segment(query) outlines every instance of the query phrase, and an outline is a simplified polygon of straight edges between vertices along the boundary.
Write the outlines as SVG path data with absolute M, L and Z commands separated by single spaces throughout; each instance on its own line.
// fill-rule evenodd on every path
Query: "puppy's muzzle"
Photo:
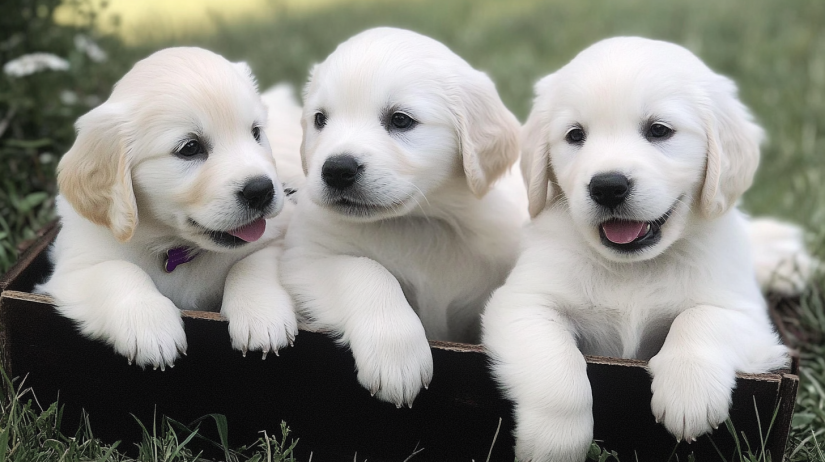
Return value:
M 627 177 L 617 172 L 610 172 L 593 176 L 588 187 L 590 196 L 594 202 L 602 206 L 613 209 L 622 204 L 630 193 L 632 185 Z
M 274 186 L 270 178 L 263 176 L 258 176 L 247 181 L 242 190 L 237 193 L 239 202 L 244 206 L 252 210 L 263 212 L 269 208 L 273 201 L 275 193 Z
M 361 174 L 364 168 L 353 156 L 346 154 L 331 157 L 325 161 L 322 167 L 321 175 L 325 184 L 332 189 L 342 191 L 352 186 Z

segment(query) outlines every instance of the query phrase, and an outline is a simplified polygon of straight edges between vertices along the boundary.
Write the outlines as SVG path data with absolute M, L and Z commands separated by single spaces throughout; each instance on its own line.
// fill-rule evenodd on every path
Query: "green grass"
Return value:
M 427 0 L 400 2 L 375 1 L 295 11 L 273 0 L 277 16 L 263 15 L 242 24 L 216 22 L 203 24 L 202 33 L 181 35 L 169 30 L 146 27 L 152 42 L 126 47 L 113 38 L 99 38 L 111 57 L 106 63 L 93 63 L 71 47 L 71 37 L 77 32 L 89 32 L 88 27 L 60 28 L 51 25 L 48 14 L 39 16 L 35 3 L 53 5 L 57 0 L 15 0 L 31 11 L 15 25 L 0 22 L 0 30 L 22 35 L 22 44 L 11 46 L 0 36 L 0 60 L 5 61 L 25 52 L 48 50 L 69 58 L 73 65 L 69 73 L 44 73 L 13 82 L 0 73 L 0 122 L 12 112 L 10 128 L 0 135 L 0 200 L 0 272 L 13 262 L 15 247 L 52 216 L 55 160 L 73 142 L 72 123 L 89 106 L 60 104 L 59 92 L 73 90 L 81 99 L 106 98 L 114 81 L 136 60 L 161 47 L 176 45 L 201 45 L 235 60 L 248 60 L 263 88 L 285 79 L 300 87 L 311 64 L 321 61 L 342 41 L 365 28 L 382 25 L 410 28 L 440 40 L 494 79 L 504 101 L 522 121 L 530 108 L 533 82 L 569 61 L 581 49 L 602 38 L 618 35 L 639 35 L 685 44 L 716 70 L 733 78 L 739 85 L 742 97 L 769 135 L 754 185 L 744 198 L 743 206 L 754 215 L 769 214 L 797 222 L 811 230 L 811 246 L 820 257 L 825 257 L 825 113 L 825 2 L 818 0 L 694 0 L 690 2 L 629 0 L 601 1 L 563 1 Z M 815 460 L 825 462 L 825 313 L 821 292 L 814 290 L 802 298 L 799 310 L 786 316 L 795 333 L 791 341 L 802 354 L 801 383 L 789 454 L 791 461 Z M 66 448 L 88 438 L 70 441 L 41 429 Z M 109 448 L 91 443 L 84 450 L 104 454 Z M 74 0 L 83 11 L 92 12 L 90 0 Z M 157 447 L 172 448 L 184 439 L 175 440 L 155 443 Z M 57 410 L 49 407 L 42 415 L 54 420 Z M 174 428 L 160 426 L 165 439 Z M 23 424 L 38 428 L 32 415 Z M 96 19 L 88 13 L 89 25 Z M 633 455 L 620 455 L 630 461 Z
M 154 420 L 149 427 L 136 420 L 135 424 L 142 429 L 142 440 L 131 452 L 135 457 L 128 456 L 119 442 L 109 445 L 95 438 L 88 415 L 83 415 L 80 428 L 74 436 L 68 436 L 61 433 L 62 410 L 58 403 L 52 403 L 46 409 L 41 408 L 32 390 L 13 383 L 0 368 L 0 450 L 0 461 L 17 462 L 48 461 L 72 462 L 89 461 L 124 462 L 193 462 L 211 460 L 203 457 L 203 452 L 192 447 L 214 446 L 218 448 L 226 462 L 295 462 L 293 451 L 298 441 L 290 440 L 288 427 L 282 422 L 280 435 L 263 435 L 251 445 L 232 450 L 228 443 L 228 427 L 225 417 L 221 415 L 209 415 L 201 419 L 209 423 L 210 418 L 216 425 L 220 441 L 215 442 L 202 437 L 199 432 L 201 422 L 186 426 L 166 417 Z

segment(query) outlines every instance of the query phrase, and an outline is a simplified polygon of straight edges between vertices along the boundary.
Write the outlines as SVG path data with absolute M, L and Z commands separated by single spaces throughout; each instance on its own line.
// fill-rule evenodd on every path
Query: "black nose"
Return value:
M 274 196 L 274 186 L 272 182 L 268 177 L 262 176 L 249 179 L 242 189 L 238 194 L 241 203 L 251 209 L 262 211 L 268 207 L 272 203 Z
M 610 208 L 614 208 L 622 203 L 626 198 L 630 192 L 631 186 L 628 178 L 621 174 L 613 172 L 596 175 L 592 178 L 588 187 L 591 198 L 598 204 Z
M 340 190 L 346 189 L 354 184 L 363 168 L 353 156 L 345 154 L 343 155 L 337 155 L 326 160 L 322 167 L 321 175 L 323 180 L 329 187 Z

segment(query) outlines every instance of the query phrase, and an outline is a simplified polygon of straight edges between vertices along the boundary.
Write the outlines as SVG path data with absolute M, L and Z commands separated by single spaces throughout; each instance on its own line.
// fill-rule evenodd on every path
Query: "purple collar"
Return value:
M 173 272 L 177 266 L 190 262 L 200 253 L 195 249 L 187 247 L 176 247 L 171 249 L 167 250 L 164 265 L 164 270 L 168 273 Z

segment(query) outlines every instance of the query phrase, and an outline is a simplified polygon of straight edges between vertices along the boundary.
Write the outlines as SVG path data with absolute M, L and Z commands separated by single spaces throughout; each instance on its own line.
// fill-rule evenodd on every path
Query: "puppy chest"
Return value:
M 604 304 L 581 306 L 568 313 L 576 330 L 579 346 L 584 354 L 648 360 L 659 351 L 669 331 L 670 326 L 681 308 L 675 304 L 623 305 L 615 302 L 611 304 Z
M 153 268 L 149 273 L 158 290 L 175 304 L 180 310 L 211 311 L 220 311 L 226 276 L 229 269 L 210 267 L 209 261 L 197 262 L 203 256 L 198 256 L 192 261 L 179 265 L 171 272 L 167 272 L 161 267 Z

